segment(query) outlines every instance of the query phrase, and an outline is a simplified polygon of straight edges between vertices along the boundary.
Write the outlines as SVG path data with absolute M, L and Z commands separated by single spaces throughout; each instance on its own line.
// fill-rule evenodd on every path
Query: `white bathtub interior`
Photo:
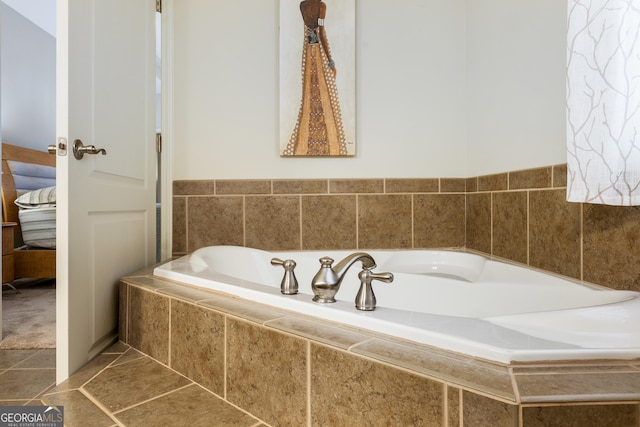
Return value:
M 372 282 L 378 305 L 374 312 L 362 312 L 355 309 L 354 302 L 360 283 L 357 275 L 360 270 L 359 262 L 353 265 L 343 281 L 334 304 L 320 304 L 312 302 L 311 280 L 320 267 L 319 257 L 330 256 L 338 262 L 353 251 L 322 251 L 272 252 L 243 247 L 215 246 L 200 249 L 191 254 L 156 267 L 154 275 L 218 291 L 303 314 L 319 317 L 478 357 L 502 362 L 521 361 L 606 358 L 616 359 L 640 357 L 640 294 L 632 291 L 617 291 L 562 278 L 531 269 L 489 259 L 476 254 L 447 250 L 366 250 L 377 262 L 376 272 L 390 271 L 395 275 L 392 283 Z M 283 296 L 279 288 L 284 269 L 270 265 L 273 257 L 296 260 L 295 272 L 300 288 L 299 295 Z

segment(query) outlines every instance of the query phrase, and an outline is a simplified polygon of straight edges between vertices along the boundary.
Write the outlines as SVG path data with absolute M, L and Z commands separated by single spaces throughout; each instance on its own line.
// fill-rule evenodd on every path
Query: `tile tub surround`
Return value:
M 640 360 L 521 364 L 507 365 L 485 361 L 450 352 L 301 315 L 155 277 L 149 268 L 122 279 L 120 286 L 120 339 L 170 369 L 205 388 L 226 403 L 268 425 L 307 425 L 318 426 L 341 425 L 510 426 L 553 426 L 562 425 L 636 427 L 640 426 Z M 158 331 L 151 340 L 140 339 L 152 330 Z
M 221 245 L 247 246 L 268 250 L 463 248 L 574 278 L 618 289 L 640 291 L 640 207 L 619 207 L 566 202 L 566 164 L 469 178 L 281 180 L 229 180 L 173 181 L 173 255 L 184 255 L 204 246 Z
M 173 181 L 173 255 L 184 254 L 205 246 L 218 245 L 234 245 L 276 250 L 347 249 L 362 247 L 379 249 L 423 247 L 462 247 L 465 243 L 465 179 L 344 179 L 340 180 L 241 180 Z

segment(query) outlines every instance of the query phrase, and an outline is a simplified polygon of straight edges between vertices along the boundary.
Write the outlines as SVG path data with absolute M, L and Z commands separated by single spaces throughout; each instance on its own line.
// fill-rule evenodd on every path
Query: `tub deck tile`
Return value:
M 328 344 L 345 350 L 356 344 L 370 339 L 369 336 L 348 329 L 329 325 L 323 320 L 312 320 L 294 316 L 288 316 L 268 322 L 264 325 L 276 329 Z
M 524 407 L 522 413 L 522 422 L 525 427 L 562 426 L 599 427 L 607 426 L 618 427 L 638 427 L 638 409 L 637 404 L 611 404 L 609 405 L 574 405 L 556 406 Z
M 203 289 L 187 286 L 169 286 L 171 287 L 160 288 L 156 291 L 165 295 L 183 300 L 184 301 L 195 303 L 209 299 L 211 299 L 212 295 L 210 291 Z
M 556 367 L 533 369 L 522 369 L 514 370 L 514 375 L 523 403 L 534 402 L 585 402 L 598 401 L 602 402 L 640 400 L 640 372 L 629 365 L 607 365 L 603 366 L 594 365 L 590 366 L 565 366 L 560 369 Z
M 154 291 L 157 291 L 161 289 L 169 288 L 186 287 L 180 284 L 160 278 L 156 276 L 149 276 L 145 277 L 130 277 L 122 279 L 123 282 L 134 285 L 138 287 Z
M 429 377 L 454 385 L 482 391 L 513 402 L 517 400 L 508 366 L 493 363 L 453 353 L 446 355 L 442 352 L 437 350 L 421 349 L 407 345 L 403 345 L 389 341 L 372 340 L 358 345 L 351 349 L 352 352 L 360 354 L 420 373 Z
M 200 301 L 199 300 L 198 305 L 210 308 L 215 310 L 221 312 L 248 320 L 262 324 L 267 321 L 277 319 L 286 315 L 286 312 L 269 306 L 233 297 L 220 294 L 212 293 L 209 299 Z
M 469 391 L 482 394 L 509 405 L 524 404 L 529 406 L 574 404 L 580 402 L 640 402 L 640 360 L 620 361 L 594 361 L 540 362 L 507 364 L 485 360 L 373 332 L 287 311 L 213 291 L 195 289 L 177 282 L 170 282 L 154 278 L 135 277 L 127 280 L 134 288 L 139 286 L 158 296 L 192 303 L 228 315 L 226 322 L 235 318 L 259 324 L 275 332 L 282 332 L 337 349 L 409 371 L 422 377 L 441 382 L 455 390 Z

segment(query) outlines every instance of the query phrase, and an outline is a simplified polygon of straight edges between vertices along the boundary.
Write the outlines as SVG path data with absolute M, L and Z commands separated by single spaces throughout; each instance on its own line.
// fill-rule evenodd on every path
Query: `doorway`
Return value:
M 18 23 L 40 37 L 48 40 L 48 45 L 43 49 L 41 41 L 36 43 L 38 51 L 24 55 L 28 47 L 14 45 L 30 39 L 22 36 L 18 37 L 12 34 L 1 38 L 2 46 L 0 53 L 7 54 L 14 50 L 20 51 L 25 58 L 46 58 L 48 64 L 35 66 L 28 64 L 23 67 L 30 72 L 17 73 L 19 76 L 32 79 L 22 83 L 9 82 L 10 73 L 3 73 L 2 80 L 13 88 L 25 88 L 31 90 L 33 97 L 26 97 L 22 94 L 16 97 L 11 97 L 10 91 L 2 90 L 2 104 L 11 106 L 3 110 L 4 125 L 0 121 L 0 129 L 4 126 L 3 141 L 15 141 L 20 144 L 30 144 L 30 148 L 45 152 L 48 146 L 54 143 L 56 138 L 55 119 L 55 40 L 56 0 L 46 2 L 49 9 L 42 9 L 42 2 L 29 0 L 0 0 L 4 17 Z M 158 136 L 157 145 L 158 151 L 157 156 L 156 239 L 156 259 L 160 260 L 162 251 L 161 242 L 162 216 L 167 214 L 168 208 L 162 212 L 161 205 L 162 194 L 161 189 L 162 174 L 161 167 L 161 124 L 162 120 L 161 97 L 162 78 L 161 41 L 161 14 L 156 13 L 156 129 Z M 39 111 L 44 110 L 38 113 L 38 118 L 47 122 L 34 126 L 32 118 L 26 120 L 18 112 L 23 111 Z M 28 98 L 31 104 L 27 107 L 13 104 L 16 98 L 24 102 Z M 28 136 L 25 130 L 40 131 L 44 135 Z M 14 66 L 20 62 L 12 60 L 3 62 Z M 3 292 L 13 291 L 7 286 L 3 286 Z M 10 25 L 2 25 L 3 32 L 10 28 Z M 34 76 L 34 70 L 41 71 Z M 55 290 L 55 277 L 52 284 Z M 55 301 L 51 306 L 55 309 Z
M 47 153 L 47 144 L 55 139 L 55 1 L 34 3 L 29 0 L 2 0 L 0 4 L 1 33 L 0 38 L 1 124 L 3 169 L 3 254 L 2 319 L 3 339 L 0 343 L 0 349 L 55 348 L 55 158 Z M 51 186 L 54 191 L 41 195 L 47 199 L 46 203 L 36 203 L 40 195 L 33 197 L 34 191 Z M 32 200 L 20 208 L 13 202 Z M 21 222 L 18 216 L 25 216 Z

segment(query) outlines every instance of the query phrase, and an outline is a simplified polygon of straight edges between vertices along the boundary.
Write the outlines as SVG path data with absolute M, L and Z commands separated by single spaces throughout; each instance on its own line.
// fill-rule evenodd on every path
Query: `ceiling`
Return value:
M 28 19 L 48 33 L 55 37 L 56 33 L 56 0 L 0 0 L 4 3 Z

